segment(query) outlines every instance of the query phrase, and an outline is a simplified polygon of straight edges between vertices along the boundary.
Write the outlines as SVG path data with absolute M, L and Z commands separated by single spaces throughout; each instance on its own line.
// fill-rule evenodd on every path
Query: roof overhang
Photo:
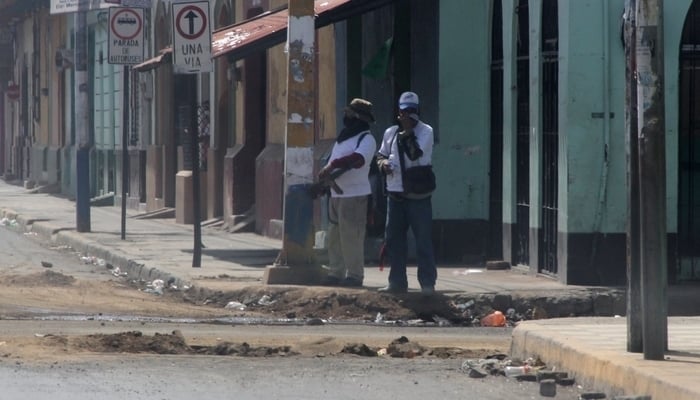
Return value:
M 171 62 L 172 58 L 172 47 L 168 47 L 161 50 L 158 55 L 147 60 L 139 64 L 134 65 L 132 68 L 133 69 L 140 72 L 145 72 L 157 68 L 162 64 Z
M 271 47 L 286 41 L 287 35 L 288 12 L 287 7 L 264 14 L 257 17 L 214 32 L 212 38 L 212 58 L 227 56 L 230 62 L 246 57 L 251 54 Z M 314 5 L 315 19 L 315 28 L 318 29 L 349 18 L 358 15 L 383 7 L 399 0 L 316 0 Z
M 287 37 L 288 10 L 285 6 L 278 9 L 266 12 L 255 17 L 212 32 L 212 58 L 226 56 L 231 63 L 255 53 L 285 42 Z M 316 0 L 314 5 L 315 17 L 315 28 L 318 29 L 385 6 L 399 0 Z M 159 55 L 133 67 L 135 69 L 143 72 L 157 67 L 163 63 L 172 52 L 173 48 L 169 47 L 161 50 Z

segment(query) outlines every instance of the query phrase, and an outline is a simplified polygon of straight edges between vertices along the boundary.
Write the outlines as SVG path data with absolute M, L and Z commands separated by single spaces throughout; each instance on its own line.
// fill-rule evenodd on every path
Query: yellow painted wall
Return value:
M 336 28 L 332 25 L 317 31 L 318 79 L 316 83 L 318 98 L 318 115 L 316 128 L 318 133 L 317 138 L 324 139 L 335 138 L 336 134 L 337 105 L 336 104 L 336 75 L 335 38 L 334 33 Z

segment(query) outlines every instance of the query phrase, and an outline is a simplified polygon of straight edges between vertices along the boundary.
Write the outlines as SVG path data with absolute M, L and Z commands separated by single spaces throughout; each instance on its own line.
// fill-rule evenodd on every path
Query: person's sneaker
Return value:
M 432 296 L 435 294 L 435 290 L 434 286 L 425 286 L 421 288 L 421 292 L 423 296 Z
M 341 278 L 329 275 L 327 276 L 326 276 L 322 279 L 320 284 L 323 286 L 338 286 L 341 282 Z
M 378 289 L 378 292 L 384 293 L 395 294 L 400 294 L 407 293 L 407 289 L 406 287 L 402 287 L 395 285 L 390 284 L 385 287 Z
M 340 281 L 340 286 L 347 287 L 362 287 L 363 281 L 360 279 L 353 277 L 347 277 Z

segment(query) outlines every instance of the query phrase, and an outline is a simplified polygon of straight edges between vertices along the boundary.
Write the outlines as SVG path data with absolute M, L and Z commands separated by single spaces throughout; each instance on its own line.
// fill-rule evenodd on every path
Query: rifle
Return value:
M 309 188 L 309 192 L 312 198 L 315 199 L 323 195 L 328 195 L 331 189 L 338 194 L 344 194 L 343 190 L 338 186 L 335 180 L 351 168 L 337 168 L 332 171 L 326 178 L 322 179 L 317 182 L 313 183 Z

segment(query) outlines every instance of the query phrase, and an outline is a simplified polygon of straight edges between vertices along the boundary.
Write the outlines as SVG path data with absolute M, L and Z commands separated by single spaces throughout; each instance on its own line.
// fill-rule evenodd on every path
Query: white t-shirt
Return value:
M 331 189 L 331 197 L 353 197 L 367 195 L 371 194 L 371 188 L 369 180 L 369 171 L 371 162 L 376 150 L 376 141 L 372 134 L 368 131 L 364 131 L 339 143 L 335 142 L 328 163 L 329 165 L 333 160 L 347 156 L 353 153 L 357 153 L 363 156 L 365 162 L 362 167 L 348 170 L 339 177 L 335 179 L 336 184 L 343 190 L 343 194 L 339 194 Z M 361 136 L 366 132 L 368 134 Z M 358 141 L 362 136 L 362 140 Z
M 398 148 L 398 132 L 400 128 L 395 125 L 385 131 L 379 151 L 380 154 L 387 158 L 392 169 L 392 173 L 386 175 L 386 184 L 388 192 L 398 192 L 400 193 L 404 191 L 402 182 L 401 171 Z M 410 160 L 404 153 L 404 167 L 432 165 L 432 154 L 434 141 L 433 128 L 429 125 L 419 121 L 414 128 L 417 142 L 423 153 L 421 157 L 414 161 Z

